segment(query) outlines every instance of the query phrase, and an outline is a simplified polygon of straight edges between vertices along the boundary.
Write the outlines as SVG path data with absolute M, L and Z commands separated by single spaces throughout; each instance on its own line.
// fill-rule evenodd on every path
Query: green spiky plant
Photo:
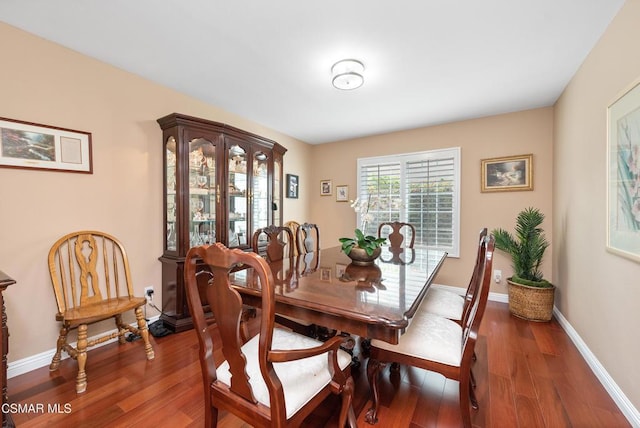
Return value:
M 355 229 L 355 238 L 338 238 L 342 245 L 342 251 L 348 256 L 350 252 L 353 247 L 357 246 L 365 250 L 368 255 L 371 256 L 376 248 L 380 247 L 386 242 L 386 238 L 377 238 L 371 235 L 366 235 L 359 229 Z
M 529 207 L 521 211 L 516 218 L 515 236 L 500 227 L 491 231 L 495 237 L 495 247 L 511 256 L 514 275 L 510 280 L 521 284 L 543 288 L 552 287 L 551 283 L 545 280 L 540 269 L 545 251 L 549 245 L 543 230 L 540 226 L 546 217 L 536 208 Z

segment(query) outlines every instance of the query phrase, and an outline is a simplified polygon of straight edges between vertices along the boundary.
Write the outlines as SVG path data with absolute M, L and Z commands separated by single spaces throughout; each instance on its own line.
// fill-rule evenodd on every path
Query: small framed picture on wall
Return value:
M 346 185 L 337 185 L 336 188 L 336 201 L 339 202 L 347 202 L 348 200 L 348 186 Z
M 299 186 L 299 179 L 298 175 L 288 174 L 286 176 L 286 183 L 287 187 L 286 196 L 288 198 L 298 198 Z
M 330 180 L 321 180 L 320 185 L 320 195 L 323 196 L 331 196 L 333 192 L 332 191 L 332 181 Z

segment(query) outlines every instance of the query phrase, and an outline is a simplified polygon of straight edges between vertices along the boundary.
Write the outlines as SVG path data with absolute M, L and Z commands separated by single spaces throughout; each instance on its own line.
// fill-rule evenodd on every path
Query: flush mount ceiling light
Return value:
M 360 61 L 352 59 L 346 59 L 337 62 L 333 65 L 331 70 L 333 76 L 332 83 L 335 88 L 342 90 L 351 90 L 359 88 L 363 84 L 364 80 L 363 76 L 364 66 Z

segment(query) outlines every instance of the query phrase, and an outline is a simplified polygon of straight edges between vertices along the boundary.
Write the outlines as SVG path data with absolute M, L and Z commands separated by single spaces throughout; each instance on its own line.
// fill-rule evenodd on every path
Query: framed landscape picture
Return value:
M 512 156 L 485 159 L 481 160 L 481 192 L 487 192 L 533 190 L 533 175 L 532 154 Z
M 637 81 L 632 87 L 615 100 L 608 108 L 607 115 L 607 239 L 606 247 L 608 251 L 636 261 L 640 261 L 640 81 Z
M 92 174 L 91 133 L 4 118 L 0 118 L 0 167 L 19 168 L 62 171 Z

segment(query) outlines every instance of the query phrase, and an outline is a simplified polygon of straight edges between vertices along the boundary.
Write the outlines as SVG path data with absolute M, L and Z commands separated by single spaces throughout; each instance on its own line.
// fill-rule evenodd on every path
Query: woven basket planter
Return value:
M 554 304 L 555 286 L 548 288 L 533 287 L 520 284 L 508 280 L 509 309 L 512 314 L 517 317 L 532 321 L 549 321 L 552 317 Z

